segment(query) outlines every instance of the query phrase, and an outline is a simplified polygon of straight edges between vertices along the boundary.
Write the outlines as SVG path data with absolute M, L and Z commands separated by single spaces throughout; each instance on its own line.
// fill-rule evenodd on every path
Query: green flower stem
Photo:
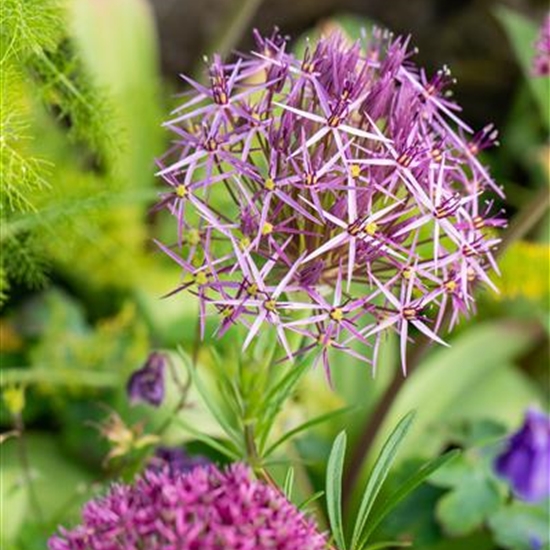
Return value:
M 210 55 L 217 52 L 222 57 L 228 54 L 237 44 L 261 4 L 262 0 L 239 0 L 236 6 L 228 16 L 227 21 L 222 27 L 222 31 L 215 39 L 207 50 L 207 54 Z M 203 69 L 204 65 L 202 62 L 197 65 L 193 71 L 194 78 L 200 80 L 204 78 Z
M 188 375 L 187 379 L 184 384 L 180 379 L 174 364 L 170 357 L 168 355 L 168 363 L 171 376 L 179 392 L 179 399 L 173 410 L 172 414 L 169 415 L 157 431 L 158 436 L 162 436 L 171 425 L 179 413 L 184 409 L 187 404 L 188 394 L 192 384 L 191 376 Z M 193 360 L 193 366 L 196 367 L 196 358 L 194 353 Z
M 402 374 L 400 369 L 396 367 L 394 376 L 390 384 L 376 406 L 363 429 L 355 448 L 349 465 L 344 474 L 343 485 L 344 507 L 348 509 L 352 493 L 360 475 L 366 457 L 373 443 L 376 439 L 385 418 L 406 379 Z M 531 231 L 543 218 L 547 212 L 550 204 L 550 195 L 546 185 L 519 211 L 503 234 L 501 243 L 494 256 L 498 257 L 513 243 L 518 241 Z M 420 335 L 415 346 L 410 348 L 410 352 L 407 360 L 409 377 L 413 372 L 430 346 L 430 341 L 425 335 Z M 443 325 L 447 322 L 449 315 L 444 315 Z

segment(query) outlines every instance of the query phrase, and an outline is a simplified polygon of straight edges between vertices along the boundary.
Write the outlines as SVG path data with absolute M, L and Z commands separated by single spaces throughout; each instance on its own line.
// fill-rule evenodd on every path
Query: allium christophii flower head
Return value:
M 540 28 L 538 39 L 535 45 L 536 49 L 536 53 L 533 62 L 533 74 L 539 77 L 550 76 L 550 11 L 546 16 Z
M 528 410 L 522 427 L 510 437 L 504 450 L 497 458 L 495 464 L 495 469 L 498 475 L 508 480 L 514 493 L 523 500 L 531 502 L 540 501 L 550 496 L 550 417 L 536 410 Z
M 363 358 L 351 342 L 374 346 L 374 358 L 383 332 L 394 331 L 400 336 L 403 368 L 411 327 L 438 342 L 446 311 L 450 309 L 450 327 L 474 309 L 472 286 L 477 281 L 493 287 L 486 270 L 496 267 L 491 250 L 499 241 L 493 231 L 506 223 L 481 196 L 487 190 L 502 195 L 478 157 L 480 151 L 494 144 L 498 133 L 491 125 L 476 134 L 456 116 L 460 108 L 449 99 L 447 89 L 452 80 L 446 67 L 430 78 L 411 63 L 408 40 L 375 30 L 370 38 L 353 44 L 337 33 L 308 46 L 301 58 L 288 53 L 286 40 L 275 33 L 270 39 L 257 36 L 258 50 L 225 65 L 216 56 L 209 71 L 210 83 L 205 86 L 184 77 L 192 89 L 188 99 L 165 125 L 174 133 L 173 146 L 159 162 L 159 174 L 168 186 L 161 202 L 177 220 L 176 242 L 157 245 L 183 268 L 184 282 L 177 290 L 188 289 L 200 298 L 203 331 L 208 304 L 220 313 L 219 335 L 237 321 L 248 327 L 245 348 L 265 325 L 273 325 L 288 358 L 311 351 L 327 366 L 330 348 Z M 306 341 L 299 350 L 289 348 L 288 332 L 298 333 Z
M 164 398 L 165 390 L 165 372 L 166 358 L 163 354 L 156 352 L 152 352 L 149 356 L 144 366 L 132 374 L 127 383 L 127 393 L 131 403 L 144 402 L 156 407 L 160 406 Z
M 141 548 L 151 550 L 265 550 L 276 548 L 280 550 L 321 550 L 326 548 L 326 538 L 317 532 L 315 524 L 289 502 L 276 489 L 252 479 L 246 466 L 237 464 L 223 472 L 213 467 L 197 467 L 187 474 L 173 475 L 167 472 L 148 471 L 132 485 L 114 485 L 105 497 L 90 502 L 84 507 L 82 524 L 71 530 L 63 529 L 49 541 L 49 550 L 127 550 Z

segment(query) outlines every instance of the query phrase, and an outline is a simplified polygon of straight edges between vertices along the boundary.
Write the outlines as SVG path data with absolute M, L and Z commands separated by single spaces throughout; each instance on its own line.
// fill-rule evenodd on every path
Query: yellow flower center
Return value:
M 365 233 L 366 231 L 367 235 L 372 236 L 377 232 L 378 228 L 378 224 L 374 222 L 371 222 L 367 224 L 365 228 Z
M 251 296 L 256 296 L 258 292 L 258 286 L 254 283 L 252 284 L 250 284 L 246 289 L 247 293 Z
M 208 275 L 203 271 L 201 271 L 196 274 L 194 279 L 196 284 L 200 286 L 206 284 L 208 281 Z
M 331 319 L 337 322 L 338 322 L 342 321 L 344 317 L 344 313 L 341 308 L 333 308 L 329 315 Z
M 457 285 L 456 281 L 452 280 L 450 280 L 444 283 L 444 288 L 450 293 L 454 292 L 456 290 L 457 286 Z
M 361 167 L 358 165 L 354 165 L 351 165 L 350 170 L 351 176 L 354 178 L 360 177 L 359 176 L 361 172 Z
M 268 235 L 272 233 L 274 228 L 272 224 L 268 222 L 265 222 L 262 228 L 262 232 L 261 230 L 262 235 Z

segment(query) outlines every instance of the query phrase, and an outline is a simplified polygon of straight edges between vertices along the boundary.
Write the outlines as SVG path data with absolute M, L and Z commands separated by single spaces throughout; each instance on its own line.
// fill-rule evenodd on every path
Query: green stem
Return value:
M 179 391 L 180 397 L 173 411 L 163 423 L 157 431 L 158 436 L 162 436 L 170 426 L 179 413 L 185 406 L 187 402 L 188 393 L 191 386 L 191 376 L 189 375 L 185 383 L 180 380 L 172 360 L 168 356 L 168 363 L 172 379 Z M 194 367 L 196 364 L 196 358 L 194 358 Z
M 396 367 L 393 379 L 376 405 L 365 426 L 355 447 L 349 467 L 345 471 L 343 484 L 344 504 L 345 509 L 349 507 L 351 496 L 359 478 L 367 455 L 378 435 L 385 418 L 406 379 L 402 374 L 400 369 Z M 532 200 L 526 204 L 514 218 L 505 232 L 495 256 L 499 257 L 511 244 L 521 239 L 527 234 L 542 220 L 548 209 L 550 202 L 549 190 L 545 187 L 535 194 Z M 417 367 L 430 346 L 431 340 L 423 335 L 420 335 L 414 348 L 408 354 L 407 362 L 409 378 Z M 449 320 L 450 310 L 447 310 L 442 326 Z
M 229 14 L 227 22 L 223 26 L 223 31 L 216 38 L 208 49 L 206 54 L 211 55 L 216 52 L 223 57 L 229 53 L 237 44 L 261 4 L 262 0 L 241 0 L 233 11 Z M 193 73 L 195 78 L 200 79 L 203 73 L 203 68 L 202 63 L 194 68 Z

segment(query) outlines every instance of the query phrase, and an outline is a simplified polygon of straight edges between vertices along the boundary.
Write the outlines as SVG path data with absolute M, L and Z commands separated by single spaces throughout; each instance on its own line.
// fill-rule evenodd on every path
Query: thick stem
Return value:
M 345 471 L 343 483 L 344 507 L 349 507 L 352 493 L 361 473 L 362 466 L 373 443 L 376 439 L 385 418 L 406 379 L 398 367 L 390 384 L 370 415 L 367 423 L 360 436 L 355 447 L 349 467 Z M 546 213 L 550 203 L 550 196 L 547 188 L 544 188 L 516 215 L 503 235 L 501 243 L 495 255 L 498 258 L 512 243 L 519 240 L 531 231 L 541 220 Z M 423 335 L 420 335 L 415 346 L 408 355 L 407 363 L 409 376 L 412 374 L 431 345 L 431 340 Z M 449 320 L 450 310 L 447 310 L 442 326 Z

